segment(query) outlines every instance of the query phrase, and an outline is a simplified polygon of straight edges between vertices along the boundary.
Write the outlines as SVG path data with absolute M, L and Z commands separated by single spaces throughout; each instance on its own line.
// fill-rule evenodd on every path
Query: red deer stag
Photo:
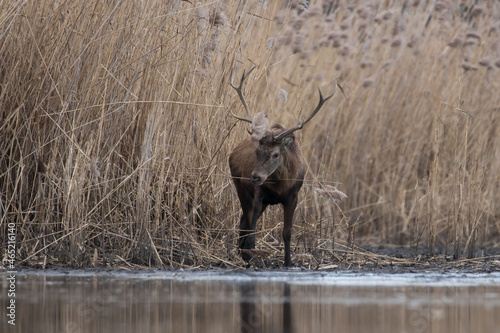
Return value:
M 300 129 L 313 118 L 323 105 L 333 94 L 324 98 L 319 90 L 320 99 L 317 106 L 306 120 L 287 130 L 278 123 L 269 128 L 267 118 L 263 113 L 258 113 L 254 119 L 243 96 L 242 87 L 245 80 L 255 67 L 248 72 L 244 73 L 238 87 L 230 85 L 236 90 L 243 105 L 248 114 L 248 118 L 239 117 L 232 113 L 235 118 L 252 124 L 251 136 L 241 142 L 230 155 L 229 164 L 232 177 L 241 204 L 242 212 L 240 223 L 239 247 L 242 251 L 241 255 L 246 262 L 250 261 L 251 257 L 247 250 L 254 249 L 256 222 L 268 205 L 283 204 L 284 218 L 283 236 L 285 248 L 285 266 L 291 266 L 290 245 L 293 217 L 298 198 L 298 193 L 302 185 L 305 172 L 304 164 L 299 144 L 292 133 Z

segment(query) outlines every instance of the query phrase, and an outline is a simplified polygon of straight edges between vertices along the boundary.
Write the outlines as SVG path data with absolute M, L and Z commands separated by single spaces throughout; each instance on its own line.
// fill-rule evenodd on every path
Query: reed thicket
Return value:
M 345 91 L 331 99 L 298 136 L 309 167 L 293 229 L 292 252 L 299 263 L 301 256 L 314 261 L 329 260 L 334 245 L 398 244 L 442 249 L 458 257 L 473 256 L 498 244 L 500 221 L 500 152 L 500 75 L 500 4 L 486 1 L 472 8 L 445 1 L 312 1 L 308 9 L 281 1 L 207 1 L 197 4 L 184 1 L 48 1 L 28 2 L 10 0 L 0 3 L 0 186 L 1 252 L 5 254 L 8 223 L 16 223 L 17 263 L 87 266 L 93 265 L 173 267 L 242 264 L 235 247 L 240 210 L 226 160 L 232 148 L 246 135 L 245 125 L 230 117 L 230 110 L 244 116 L 239 99 L 228 83 L 238 81 L 243 71 L 257 64 L 244 89 L 252 112 L 266 110 L 271 121 L 292 127 L 316 106 L 319 88 L 328 95 L 339 81 Z M 281 258 L 282 209 L 272 207 L 258 223 L 257 248 Z M 334 184 L 349 197 L 337 205 L 325 200 L 313 189 Z

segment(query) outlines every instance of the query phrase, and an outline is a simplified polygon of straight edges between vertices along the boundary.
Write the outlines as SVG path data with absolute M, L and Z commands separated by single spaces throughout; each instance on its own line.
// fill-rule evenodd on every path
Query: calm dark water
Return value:
M 427 332 L 500 332 L 500 274 L 468 275 L 453 274 L 385 275 L 342 273 L 217 271 L 199 272 L 178 272 L 166 271 L 133 273 L 119 272 L 81 271 L 24 271 L 16 273 L 16 326 L 8 325 L 6 311 L 10 299 L 7 295 L 9 285 L 5 272 L 0 272 L 2 279 L 2 309 L 1 332 L 183 332 Z

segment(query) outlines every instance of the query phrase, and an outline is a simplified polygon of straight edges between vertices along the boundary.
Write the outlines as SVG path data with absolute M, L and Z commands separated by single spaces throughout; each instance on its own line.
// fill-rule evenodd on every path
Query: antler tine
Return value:
M 238 87 L 236 87 L 230 83 L 231 87 L 235 89 L 236 90 L 241 101 L 244 107 L 247 112 L 248 118 L 245 118 L 237 116 L 231 111 L 231 113 L 236 119 L 244 121 L 251 123 L 253 122 L 253 118 L 250 111 L 248 106 L 244 98 L 242 91 L 242 87 L 245 80 L 249 75 L 255 68 L 256 66 L 253 67 L 253 68 L 246 73 L 244 72 L 241 79 L 240 83 Z
M 337 84 L 334 91 L 334 92 L 325 98 L 323 97 L 320 89 L 318 89 L 319 93 L 320 99 L 318 104 L 314 110 L 309 116 L 306 120 L 303 121 L 298 123 L 295 127 L 288 129 L 274 137 L 274 141 L 280 141 L 287 136 L 294 132 L 294 131 L 302 129 L 304 125 L 308 123 L 317 113 L 321 108 L 326 101 L 331 98 L 335 94 L 338 83 Z
M 231 111 L 230 111 L 233 117 L 239 120 L 251 123 L 253 122 L 253 120 L 242 117 L 236 115 Z

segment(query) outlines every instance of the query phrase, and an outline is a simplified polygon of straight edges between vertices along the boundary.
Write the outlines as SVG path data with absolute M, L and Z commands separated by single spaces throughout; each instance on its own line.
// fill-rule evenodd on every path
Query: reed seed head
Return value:
M 286 103 L 287 102 L 288 92 L 286 90 L 282 89 L 280 89 L 278 93 L 278 98 L 282 101 Z
M 330 200 L 334 202 L 339 202 L 348 197 L 347 196 L 347 195 L 339 190 L 334 186 L 330 185 L 324 185 L 320 188 L 316 187 L 313 189 L 323 198 Z
M 269 130 L 269 120 L 267 116 L 264 111 L 260 111 L 262 112 L 257 113 L 253 119 L 251 126 L 252 132 L 251 138 L 255 141 L 259 141 Z
M 219 26 L 223 26 L 227 22 L 227 18 L 225 14 L 220 6 L 215 6 L 210 10 L 209 19 L 210 24 L 215 27 Z

